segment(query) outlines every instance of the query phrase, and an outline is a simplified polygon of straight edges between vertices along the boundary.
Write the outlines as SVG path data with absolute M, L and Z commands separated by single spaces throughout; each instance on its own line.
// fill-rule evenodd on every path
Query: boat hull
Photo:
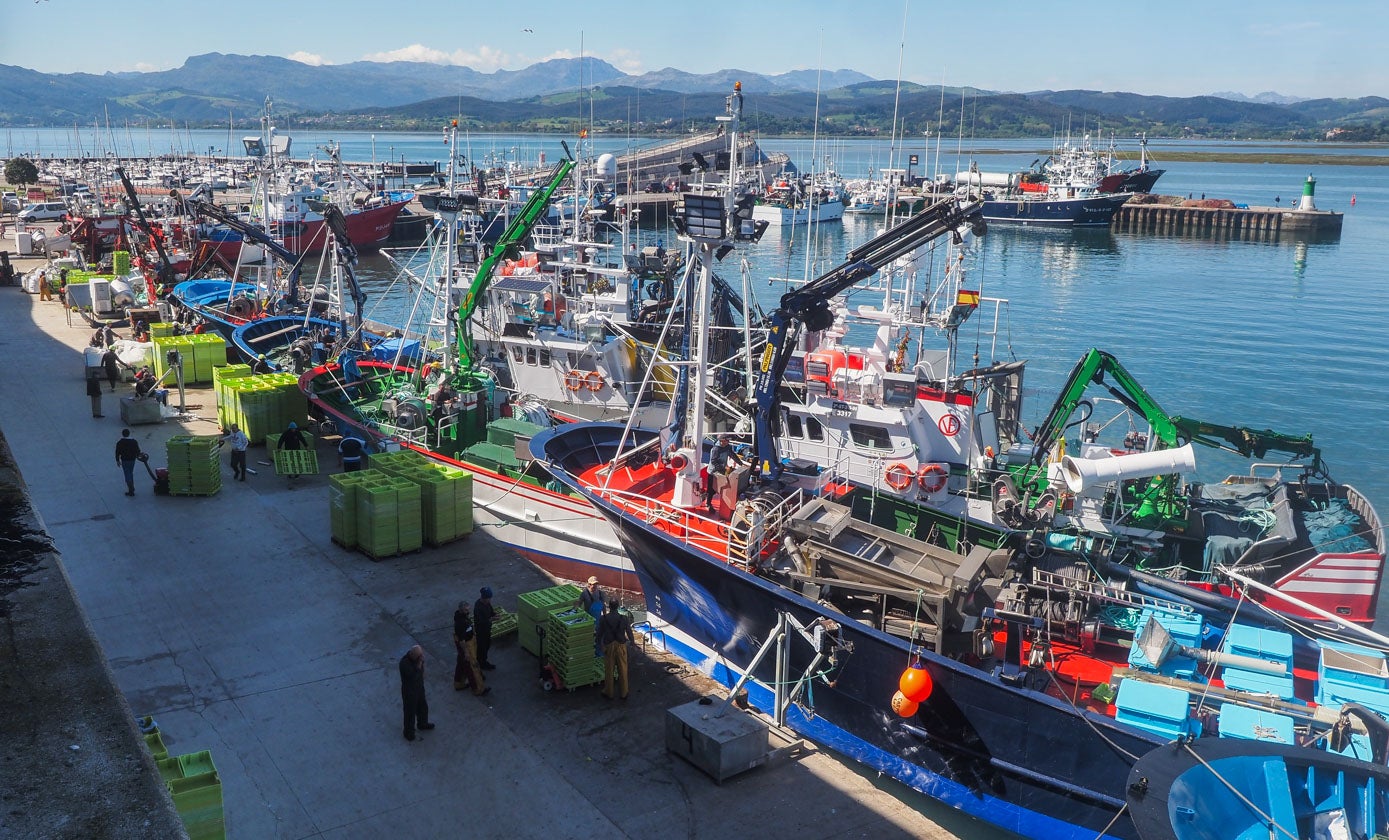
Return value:
M 845 204 L 838 199 L 815 204 L 801 204 L 793 207 L 776 204 L 760 204 L 753 207 L 753 219 L 757 221 L 766 221 L 772 227 L 787 227 L 842 218 L 845 211 Z
M 1069 199 L 1055 199 L 1024 197 L 1006 200 L 990 199 L 984 201 L 982 212 L 985 219 L 990 223 L 1061 227 L 1102 227 L 1109 226 L 1115 213 L 1131 196 L 1126 193 Z
M 1133 836 L 1124 820 L 1106 829 L 1122 807 L 1128 763 L 1110 744 L 1139 755 L 1162 742 L 1158 738 L 1073 707 L 1040 691 L 1005 684 L 1003 680 L 946 657 L 921 654 L 935 687 L 916 714 L 904 720 L 889 707 L 900 675 L 912 655 L 906 641 L 852 620 L 773 581 L 750 574 L 667 533 L 574 477 L 614 453 L 622 426 L 587 424 L 548 431 L 532 440 L 532 453 L 547 460 L 554 475 L 580 492 L 610 521 L 636 569 L 653 623 L 690 645 L 686 657 L 737 674 L 748 666 L 784 611 L 806 625 L 823 617 L 838 621 L 852 652 L 806 696 L 814 715 L 792 715 L 787 723 L 806 735 L 979 819 L 1026 836 L 1064 837 Z M 808 650 L 791 652 L 793 674 L 810 664 Z M 754 673 L 766 686 L 773 678 L 770 660 Z
M 396 219 L 408 202 L 400 201 L 345 214 L 348 235 L 353 245 L 359 248 L 373 247 L 390 238 Z M 295 254 L 319 253 L 328 247 L 332 235 L 322 219 L 284 225 L 272 224 L 272 233 L 287 250 Z M 239 235 L 226 235 L 216 240 L 216 249 L 219 255 L 233 264 L 261 259 L 265 256 L 263 250 L 243 253 L 243 247 L 258 248 L 246 244 Z

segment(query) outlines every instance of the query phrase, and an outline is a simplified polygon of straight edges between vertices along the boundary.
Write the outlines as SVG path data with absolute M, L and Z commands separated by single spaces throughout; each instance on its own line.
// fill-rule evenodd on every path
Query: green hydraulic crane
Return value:
M 526 239 L 543 216 L 550 202 L 576 164 L 565 145 L 566 156 L 554 168 L 547 184 L 533 193 L 514 217 L 487 257 L 483 259 L 466 294 L 461 303 L 457 314 L 458 322 L 457 342 L 459 369 L 465 373 L 477 365 L 472 340 L 471 318 L 477 309 L 498 265 L 502 260 L 517 257 L 520 244 Z

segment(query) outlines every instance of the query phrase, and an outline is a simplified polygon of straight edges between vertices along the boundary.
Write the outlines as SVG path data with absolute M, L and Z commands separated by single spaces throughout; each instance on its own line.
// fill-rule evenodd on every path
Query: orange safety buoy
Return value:
M 600 391 L 605 383 L 601 374 L 596 371 L 590 371 L 586 377 L 586 382 L 588 390 L 592 392 Z
M 582 385 L 584 380 L 582 372 L 575 370 L 571 370 L 566 374 L 565 381 L 566 388 L 571 391 L 578 391 Z
M 909 699 L 900 690 L 895 692 L 891 700 L 891 706 L 894 712 L 904 718 L 909 718 L 913 716 L 917 713 L 919 707 L 919 703 Z
M 933 690 L 933 681 L 925 667 L 918 661 L 905 669 L 899 680 L 900 693 L 908 700 L 915 703 L 922 703 L 929 697 Z
M 892 488 L 896 490 L 903 490 L 911 484 L 913 475 L 912 470 L 902 462 L 896 462 L 887 468 L 885 476 L 886 483 Z
M 936 463 L 928 463 L 920 466 L 918 470 L 917 478 L 920 489 L 927 493 L 935 493 L 944 489 L 948 479 L 948 473 L 943 465 Z

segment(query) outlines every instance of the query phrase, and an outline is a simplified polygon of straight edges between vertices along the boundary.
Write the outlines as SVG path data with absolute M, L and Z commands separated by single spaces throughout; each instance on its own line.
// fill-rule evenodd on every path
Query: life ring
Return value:
M 575 392 L 579 390 L 583 383 L 583 375 L 580 371 L 572 370 L 565 375 L 565 384 L 568 390 Z
M 923 492 L 934 494 L 944 489 L 948 480 L 948 472 L 940 463 L 928 463 L 920 466 L 917 475 L 917 480 L 920 488 Z
M 605 383 L 601 374 L 596 371 L 590 371 L 586 377 L 586 384 L 589 391 L 594 392 L 601 390 Z
M 901 462 L 895 462 L 886 470 L 885 479 L 886 483 L 892 488 L 899 491 L 906 489 L 912 482 L 913 474 L 911 468 Z

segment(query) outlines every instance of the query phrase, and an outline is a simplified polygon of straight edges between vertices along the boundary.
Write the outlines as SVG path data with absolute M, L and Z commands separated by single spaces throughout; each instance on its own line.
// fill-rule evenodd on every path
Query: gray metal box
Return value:
M 120 401 L 121 420 L 127 425 L 133 425 L 159 423 L 163 421 L 160 403 L 153 397 L 141 399 L 130 397 L 123 397 Z
M 722 717 L 713 717 L 723 701 L 714 697 L 713 704 L 703 705 L 696 701 L 668 709 L 665 726 L 667 751 L 680 755 L 720 783 L 725 779 L 764 763 L 769 751 L 769 731 L 767 725 L 750 714 L 731 706 Z

